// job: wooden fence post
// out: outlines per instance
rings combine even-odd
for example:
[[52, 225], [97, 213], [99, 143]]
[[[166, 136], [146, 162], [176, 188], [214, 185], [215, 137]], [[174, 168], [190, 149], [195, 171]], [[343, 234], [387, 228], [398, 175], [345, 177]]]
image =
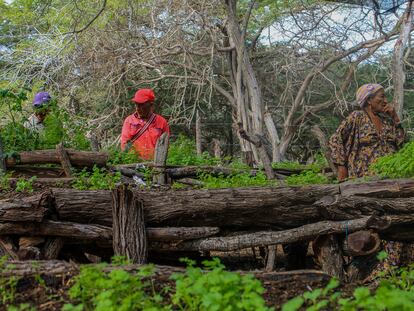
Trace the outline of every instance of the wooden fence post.
[[137, 264], [142, 264], [146, 263], [147, 257], [147, 238], [144, 220], [144, 214], [143, 203], [137, 200], [136, 199], [132, 191], [128, 189], [125, 185], [122, 185], [112, 191], [112, 206], [113, 224], [112, 228], [113, 232], [113, 247], [115, 255], [125, 256], [128, 259]]
[[168, 151], [169, 141], [169, 137], [168, 133], [164, 132], [158, 140], [156, 144], [155, 154], [154, 159], [154, 165], [153, 182], [157, 184], [164, 185], [167, 183], [167, 180], [165, 172], [165, 168]]
[[72, 168], [71, 164], [70, 159], [66, 151], [63, 146], [63, 143], [60, 143], [56, 145], [56, 151], [59, 159], [61, 163], [63, 169], [65, 173], [66, 177], [72, 177]]

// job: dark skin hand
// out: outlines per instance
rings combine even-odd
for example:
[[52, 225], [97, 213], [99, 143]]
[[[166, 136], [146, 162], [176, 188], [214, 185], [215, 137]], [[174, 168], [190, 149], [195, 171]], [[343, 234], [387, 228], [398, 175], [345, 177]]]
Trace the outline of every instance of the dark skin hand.
[[136, 104], [136, 111], [140, 117], [141, 118], [147, 121], [153, 112], [154, 108], [153, 102], [147, 102], [143, 104]]
[[[388, 103], [383, 89], [378, 90], [374, 96], [368, 101], [366, 106], [364, 109], [367, 113], [374, 124], [379, 134], [382, 130], [382, 123], [380, 118], [375, 114], [381, 113], [387, 114], [393, 118], [395, 124], [399, 124], [400, 120], [393, 106]], [[343, 182], [348, 176], [348, 171], [346, 166], [338, 166], [338, 178], [339, 182]]]

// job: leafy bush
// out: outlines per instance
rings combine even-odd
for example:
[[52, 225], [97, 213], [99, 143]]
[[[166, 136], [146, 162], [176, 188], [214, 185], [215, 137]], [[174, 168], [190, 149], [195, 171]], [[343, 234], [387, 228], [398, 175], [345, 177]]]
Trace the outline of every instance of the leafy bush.
[[377, 159], [377, 161], [371, 165], [370, 170], [381, 176], [385, 177], [394, 178], [405, 178], [414, 177], [414, 142], [410, 142], [405, 145], [399, 152]]
[[389, 271], [382, 274], [379, 285], [376, 290], [371, 290], [366, 287], [359, 287], [355, 289], [350, 297], [344, 297], [343, 293], [334, 291], [339, 285], [338, 280], [332, 279], [324, 289], [316, 289], [294, 298], [283, 305], [282, 311], [293, 311], [305, 308], [308, 310], [337, 310], [346, 311], [369, 310], [387, 310], [391, 311], [410, 310], [414, 310], [414, 265], [402, 268], [396, 267], [391, 267]]
[[[107, 273], [103, 271], [105, 264], [94, 266], [83, 266], [80, 273], [76, 278], [76, 282], [69, 292], [70, 298], [80, 302], [76, 305], [66, 304], [63, 309], [67, 311], [82, 310], [110, 311], [151, 310], [170, 310], [170, 308], [162, 305], [163, 298], [158, 294], [153, 291], [153, 285], [150, 277], [154, 272], [153, 266], [142, 266], [135, 275], [121, 269], [113, 270]], [[143, 278], [149, 278], [145, 282]]]
[[216, 165], [220, 163], [220, 159], [212, 157], [206, 152], [201, 155], [197, 155], [194, 141], [187, 138], [183, 135], [179, 135], [175, 142], [170, 143], [168, 154], [167, 163], [169, 165]]
[[[14, 276], [9, 276], [11, 277], [0, 277], [0, 301], [2, 305], [5, 305], [10, 304], [14, 302], [16, 297], [16, 293], [17, 287], [18, 277]], [[14, 268], [14, 266], [10, 264], [7, 264], [7, 256], [2, 256], [4, 257], [0, 257], [0, 271], [9, 270]]]
[[[127, 311], [142, 310], [198, 310], [202, 311], [225, 310], [253, 310], [270, 310], [265, 304], [262, 294], [264, 290], [260, 282], [251, 275], [241, 275], [237, 273], [225, 271], [223, 266], [218, 259], [203, 262], [205, 271], [199, 268], [194, 267], [194, 262], [187, 260], [188, 266], [184, 273], [175, 273], [171, 277], [175, 282], [175, 293], [170, 288], [166, 288], [160, 293], [155, 292], [152, 277], [154, 273], [154, 266], [141, 266], [136, 274], [129, 273], [121, 269], [108, 272], [103, 271], [107, 264], [91, 266], [82, 266], [75, 283], [69, 291], [70, 298], [75, 301], [74, 304], [66, 304], [62, 310], [68, 311], [95, 310], [100, 311], [123, 310]], [[172, 299], [164, 299], [168, 293]], [[121, 258], [117, 263], [124, 263]]]
[[10, 184], [9, 179], [11, 176], [12, 175], [11, 172], [7, 172], [6, 174], [3, 170], [0, 170], [0, 191], [2, 190], [6, 190], [10, 189]]
[[137, 163], [142, 162], [142, 161], [137, 154], [134, 148], [130, 148], [132, 149], [128, 152], [125, 152], [116, 147], [117, 148], [112, 148], [108, 150], [109, 152], [109, 158], [108, 163], [109, 165], [126, 164]]
[[218, 176], [214, 176], [210, 174], [204, 173], [197, 174], [199, 178], [204, 184], [204, 188], [212, 189], [217, 188], [232, 188], [237, 187], [260, 186], [267, 186], [278, 185], [277, 181], [272, 180], [268, 180], [266, 176], [263, 171], [258, 171], [255, 177], [248, 173], [238, 173], [232, 174], [227, 176], [223, 174], [219, 174]]
[[252, 310], [259, 311], [272, 310], [265, 306], [265, 302], [262, 296], [264, 290], [259, 280], [255, 279], [252, 275], [241, 275], [237, 273], [225, 271], [223, 266], [218, 259], [216, 258], [211, 261], [203, 261], [205, 272], [200, 268], [194, 267], [194, 261], [186, 260], [188, 266], [184, 274], [180, 273], [173, 274], [172, 277], [176, 282], [176, 290], [171, 302], [182, 310], [230, 310]]
[[19, 178], [16, 184], [16, 188], [15, 191], [18, 192], [25, 192], [32, 193], [33, 191], [33, 183], [36, 181], [37, 177], [35, 176], [33, 176], [28, 179], [24, 178]]
[[80, 172], [75, 174], [75, 179], [72, 183], [72, 187], [79, 190], [96, 190], [111, 189], [115, 188], [116, 184], [121, 180], [121, 173], [119, 172], [112, 173], [107, 171], [105, 168], [99, 168], [94, 166], [91, 173], [85, 168]]
[[303, 172], [299, 174], [295, 174], [288, 177], [285, 180], [288, 185], [298, 185], [317, 184], [325, 184], [329, 183], [329, 179], [324, 175], [320, 173], [310, 170]]

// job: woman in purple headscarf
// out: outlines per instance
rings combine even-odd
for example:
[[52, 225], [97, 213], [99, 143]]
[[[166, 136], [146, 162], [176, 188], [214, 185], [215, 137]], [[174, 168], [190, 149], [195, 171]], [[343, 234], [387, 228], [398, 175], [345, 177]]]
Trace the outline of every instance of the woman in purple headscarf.
[[[361, 110], [353, 111], [340, 125], [329, 141], [333, 161], [338, 169], [338, 177], [339, 181], [343, 181], [347, 178], [358, 178], [369, 174], [369, 167], [375, 160], [382, 156], [393, 153], [401, 147], [405, 139], [405, 134], [400, 122], [399, 118], [392, 106], [388, 104], [384, 92], [384, 88], [378, 84], [365, 84], [359, 88], [356, 94], [356, 98]], [[354, 257], [351, 262], [348, 268], [348, 277], [350, 280], [357, 279], [364, 279], [368, 281], [373, 279], [377, 276], [379, 272], [386, 270], [391, 265], [397, 265], [400, 259], [402, 244], [397, 242], [383, 241], [383, 249], [389, 254], [387, 259], [379, 265], [375, 254], [370, 257]]]
[[365, 84], [359, 88], [356, 94], [356, 99], [362, 110], [353, 111], [340, 125], [330, 139], [329, 144], [331, 151], [332, 159], [338, 170], [338, 177], [339, 181], [343, 181], [347, 178], [358, 178], [369, 174], [369, 167], [377, 158], [394, 152], [398, 150], [404, 142], [405, 136], [404, 130], [401, 126], [399, 118], [392, 106], [388, 104], [384, 92], [384, 88], [378, 84]]
[[35, 95], [33, 100], [33, 104], [34, 112], [28, 119], [24, 124], [24, 127], [32, 131], [38, 132], [44, 129], [43, 122], [49, 110], [47, 106], [51, 99], [50, 93], [46, 92], [40, 92]]

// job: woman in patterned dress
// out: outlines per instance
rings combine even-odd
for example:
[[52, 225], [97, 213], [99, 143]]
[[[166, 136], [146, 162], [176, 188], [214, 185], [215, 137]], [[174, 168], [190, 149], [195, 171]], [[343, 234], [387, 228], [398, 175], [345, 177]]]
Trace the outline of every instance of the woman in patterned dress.
[[[329, 144], [332, 155], [332, 159], [338, 170], [338, 178], [340, 182], [350, 178], [359, 178], [370, 174], [369, 169], [370, 165], [380, 157], [396, 152], [403, 145], [405, 138], [405, 134], [400, 122], [400, 120], [393, 107], [388, 104], [384, 92], [384, 88], [378, 84], [365, 84], [358, 89], [356, 96], [357, 101], [361, 109], [352, 112], [340, 125], [330, 139]], [[357, 271], [357, 275], [349, 276], [352, 279], [361, 279], [372, 280], [380, 271], [384, 271], [391, 265], [398, 265], [402, 244], [397, 242], [390, 242], [383, 241], [384, 250], [388, 253], [388, 258], [379, 265], [375, 255], [370, 258], [353, 258], [352, 262], [348, 270]], [[371, 265], [371, 269], [365, 269]]]

